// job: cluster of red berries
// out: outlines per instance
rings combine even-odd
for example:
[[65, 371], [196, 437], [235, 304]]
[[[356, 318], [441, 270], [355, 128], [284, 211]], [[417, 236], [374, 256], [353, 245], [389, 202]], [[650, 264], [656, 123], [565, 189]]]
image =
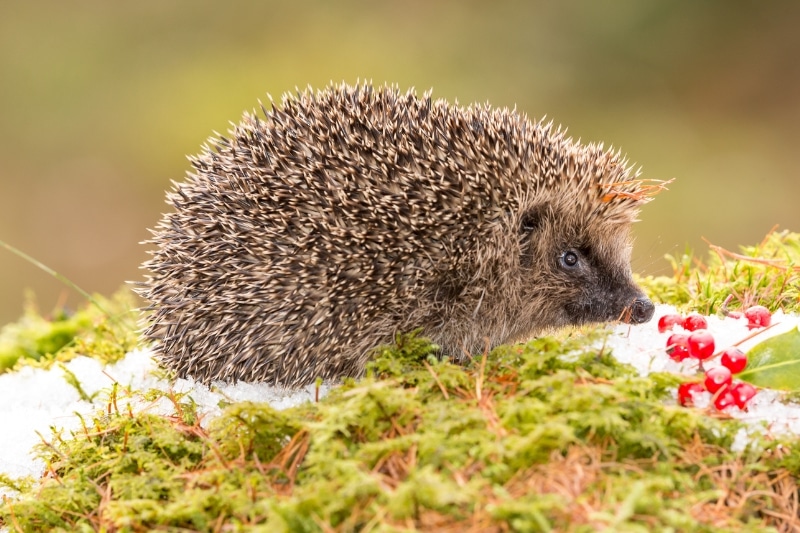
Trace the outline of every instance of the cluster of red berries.
[[[711, 392], [714, 405], [719, 411], [734, 405], [741, 409], [746, 409], [747, 404], [757, 391], [755, 387], [748, 383], [733, 380], [733, 375], [743, 371], [747, 364], [747, 357], [739, 348], [731, 347], [722, 351], [720, 361], [721, 365], [705, 371], [705, 378], [703, 382], [697, 381], [683, 383], [678, 390], [678, 400], [681, 405], [692, 405], [694, 393], [706, 391]], [[679, 362], [689, 358], [698, 359], [702, 371], [702, 362], [715, 356], [715, 343], [705, 318], [698, 314], [691, 314], [685, 317], [675, 314], [669, 314], [661, 317], [658, 322], [658, 329], [661, 333], [671, 330], [676, 326], [682, 327], [687, 333], [675, 332], [668, 337], [666, 350], [671, 359]], [[744, 315], [748, 321], [747, 328], [752, 329], [769, 326], [772, 314], [764, 306], [752, 306], [745, 311]], [[736, 318], [741, 318], [732, 312], [727, 315]]]

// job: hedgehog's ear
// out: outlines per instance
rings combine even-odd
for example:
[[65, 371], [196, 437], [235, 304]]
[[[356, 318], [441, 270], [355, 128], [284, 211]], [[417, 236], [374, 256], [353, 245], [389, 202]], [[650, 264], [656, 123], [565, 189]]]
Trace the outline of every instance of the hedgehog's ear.
[[538, 204], [527, 209], [523, 213], [519, 223], [519, 230], [520, 234], [529, 234], [534, 232], [540, 228], [545, 218], [548, 208], [547, 204]]

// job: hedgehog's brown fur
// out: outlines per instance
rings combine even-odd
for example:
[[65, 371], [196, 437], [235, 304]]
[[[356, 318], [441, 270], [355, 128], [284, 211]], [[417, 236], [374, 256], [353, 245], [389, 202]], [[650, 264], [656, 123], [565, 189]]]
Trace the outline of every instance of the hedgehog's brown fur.
[[284, 99], [282, 107], [265, 110], [265, 120], [248, 113], [226, 138], [213, 139], [192, 162], [194, 171], [167, 196], [175, 210], [163, 216], [154, 232], [152, 257], [144, 266], [152, 273], [138, 291], [150, 302], [151, 320], [144, 334], [167, 367], [202, 380], [260, 380], [293, 387], [321, 378], [361, 375], [371, 347], [391, 341], [395, 333], [420, 328], [449, 355], [459, 358], [491, 346], [555, 326], [628, 317], [633, 323], [649, 320], [653, 307], [630, 279], [628, 229], [649, 192], [618, 153], [577, 144], [547, 124], [533, 123], [517, 112], [480, 105], [465, 108], [387, 87], [339, 85], [315, 93], [310, 90]]

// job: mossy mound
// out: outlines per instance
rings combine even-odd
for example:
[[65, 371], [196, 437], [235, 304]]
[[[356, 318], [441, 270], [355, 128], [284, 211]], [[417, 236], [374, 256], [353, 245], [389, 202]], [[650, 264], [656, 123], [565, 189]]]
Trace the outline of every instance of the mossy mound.
[[3, 523], [18, 530], [115, 531], [554, 531], [763, 531], [790, 523], [797, 501], [800, 454], [795, 443], [754, 441], [742, 454], [729, 451], [739, 424], [673, 405], [669, 391], [678, 379], [667, 374], [641, 378], [597, 348], [597, 332], [575, 338], [542, 338], [520, 346], [501, 347], [466, 369], [431, 357], [432, 347], [422, 339], [406, 335], [379, 353], [366, 380], [347, 383], [322, 401], [279, 412], [263, 404], [233, 404], [206, 429], [201, 426], [190, 401], [176, 396], [174, 417], [116, 412], [112, 405], [74, 438], [57, 438], [39, 451], [50, 459], [45, 480], [0, 507]]

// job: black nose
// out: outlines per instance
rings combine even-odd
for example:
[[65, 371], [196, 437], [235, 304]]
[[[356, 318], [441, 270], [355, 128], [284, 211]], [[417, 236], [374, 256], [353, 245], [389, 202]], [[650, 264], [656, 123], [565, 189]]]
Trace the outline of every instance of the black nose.
[[652, 318], [655, 309], [653, 304], [647, 297], [639, 297], [632, 303], [630, 310], [630, 315], [631, 323], [635, 324], [639, 324], [647, 322]]

